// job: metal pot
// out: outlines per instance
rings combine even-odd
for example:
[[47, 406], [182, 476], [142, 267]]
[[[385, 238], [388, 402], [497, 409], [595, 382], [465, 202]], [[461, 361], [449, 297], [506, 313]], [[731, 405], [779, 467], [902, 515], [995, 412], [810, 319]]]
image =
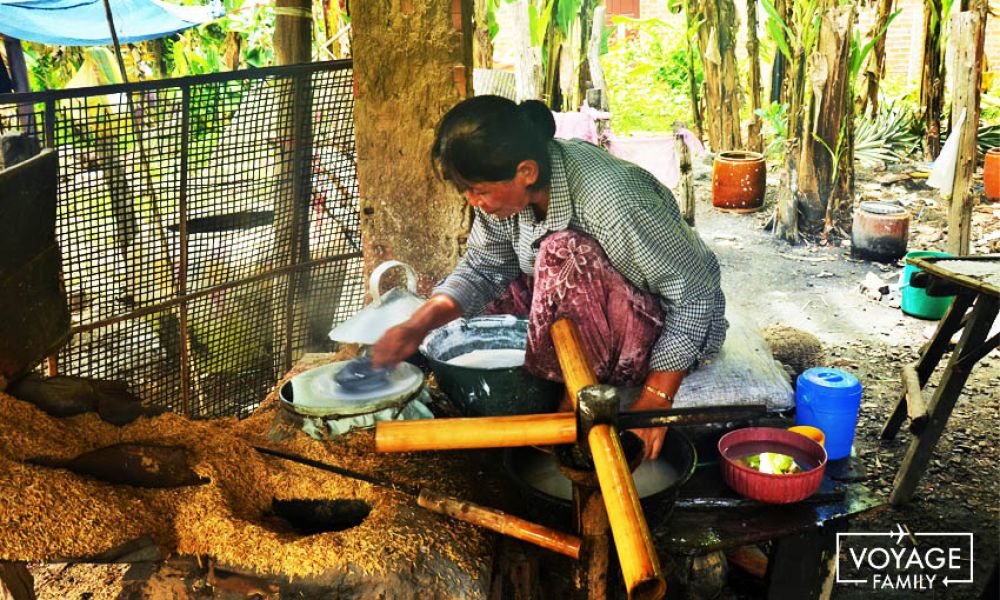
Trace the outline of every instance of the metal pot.
[[[558, 454], [547, 454], [534, 447], [507, 448], [503, 455], [504, 471], [517, 485], [521, 492], [531, 518], [552, 527], [569, 532], [575, 527], [572, 501], [541, 490], [537, 484], [530, 483], [525, 477], [530, 466], [546, 458], [555, 463]], [[646, 492], [640, 489], [642, 482], [636, 482], [641, 505], [651, 530], [670, 517], [679, 490], [693, 475], [697, 462], [697, 454], [691, 441], [675, 428], [668, 428], [662, 451], [657, 460], [676, 472], [676, 479], [664, 487]], [[637, 437], [625, 431], [621, 436], [622, 448], [631, 467], [641, 462], [642, 446]], [[568, 447], [558, 447], [560, 463], [568, 462], [565, 457]]]
[[530, 374], [522, 366], [506, 368], [487, 369], [449, 364], [449, 360], [475, 350], [490, 349], [525, 349], [527, 344], [527, 320], [509, 315], [497, 315], [454, 321], [429, 333], [420, 347], [420, 352], [428, 361], [440, 389], [451, 398], [466, 416], [493, 416], [546, 413], [555, 409], [564, 389], [563, 384], [540, 379]]
[[907, 250], [910, 216], [909, 212], [903, 207], [883, 202], [868, 201], [860, 203], [853, 216], [851, 251], [855, 257], [883, 262], [894, 261], [904, 256]]

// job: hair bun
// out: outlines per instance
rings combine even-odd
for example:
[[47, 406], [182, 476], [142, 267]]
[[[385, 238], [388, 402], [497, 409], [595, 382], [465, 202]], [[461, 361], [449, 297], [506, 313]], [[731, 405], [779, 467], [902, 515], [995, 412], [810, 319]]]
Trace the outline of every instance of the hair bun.
[[528, 120], [541, 138], [546, 141], [553, 138], [556, 130], [556, 126], [554, 118], [549, 108], [542, 102], [538, 100], [525, 100], [518, 105], [518, 112]]

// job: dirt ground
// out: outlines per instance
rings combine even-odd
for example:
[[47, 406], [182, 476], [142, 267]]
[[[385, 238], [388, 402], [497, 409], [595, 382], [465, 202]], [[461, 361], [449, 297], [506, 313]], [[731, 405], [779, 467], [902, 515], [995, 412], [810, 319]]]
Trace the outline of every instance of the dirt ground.
[[[911, 439], [905, 427], [893, 441], [881, 442], [878, 434], [902, 389], [899, 376], [901, 366], [914, 362], [936, 323], [904, 315], [890, 297], [877, 302], [865, 296], [860, 285], [867, 273], [874, 273], [886, 283], [896, 283], [904, 263], [880, 264], [851, 258], [849, 246], [824, 247], [808, 242], [795, 247], [776, 241], [764, 227], [773, 210], [779, 175], [770, 171], [767, 202], [762, 212], [747, 216], [720, 212], [710, 207], [710, 162], [699, 159], [694, 165], [698, 203], [695, 227], [715, 250], [720, 261], [727, 301], [753, 316], [759, 326], [786, 325], [814, 334], [822, 341], [829, 365], [854, 373], [865, 386], [853, 450], [868, 470], [868, 486], [887, 502], [894, 476]], [[974, 583], [920, 593], [900, 591], [881, 592], [844, 585], [834, 586], [831, 596], [836, 599], [870, 598], [883, 595], [893, 598], [980, 598], [991, 570], [996, 566], [1000, 536], [1000, 465], [997, 461], [1000, 397], [1000, 351], [993, 350], [974, 370], [909, 505], [874, 511], [853, 522], [852, 531], [885, 532], [901, 524], [916, 532], [972, 532], [975, 545]], [[947, 207], [919, 179], [884, 186], [872, 180], [886, 173], [859, 173], [857, 188], [862, 199], [900, 200], [912, 213], [909, 250], [943, 250]], [[975, 214], [972, 240], [990, 239], [1000, 228], [1000, 205], [979, 207]], [[945, 361], [930, 382], [933, 389]]]
[[[758, 326], [786, 325], [818, 336], [826, 355], [825, 365], [839, 367], [857, 375], [865, 388], [854, 449], [869, 474], [868, 485], [886, 502], [894, 476], [911, 439], [905, 429], [891, 442], [880, 442], [879, 430], [901, 391], [899, 368], [916, 359], [918, 350], [932, 332], [934, 323], [903, 315], [892, 296], [877, 301], [865, 295], [859, 285], [870, 272], [889, 284], [896, 282], [903, 263], [882, 264], [856, 260], [839, 240], [827, 247], [808, 242], [794, 247], [775, 241], [764, 225], [771, 213], [779, 183], [775, 172], [769, 172], [768, 200], [763, 211], [745, 216], [720, 212], [710, 207], [710, 159], [695, 160], [697, 196], [697, 230], [719, 256], [728, 303], [754, 318]], [[997, 561], [1000, 538], [1000, 465], [996, 462], [1000, 430], [1000, 352], [994, 351], [975, 368], [913, 499], [907, 506], [873, 511], [853, 521], [852, 532], [886, 532], [902, 524], [914, 532], [972, 532], [975, 543], [974, 583], [918, 593], [900, 591], [879, 592], [846, 585], [834, 585], [831, 596], [838, 600], [886, 596], [892, 598], [981, 598], [990, 572]], [[894, 199], [904, 204], [912, 213], [910, 249], [943, 250], [946, 206], [918, 179], [883, 186], [874, 180], [885, 173], [860, 173], [857, 186], [861, 199]], [[38, 598], [115, 598], [127, 569], [119, 565], [33, 565]], [[992, 239], [1000, 229], [1000, 207], [976, 210], [972, 240]], [[723, 598], [751, 598], [745, 590], [726, 588]], [[976, 247], [978, 253], [997, 250], [988, 243]]]

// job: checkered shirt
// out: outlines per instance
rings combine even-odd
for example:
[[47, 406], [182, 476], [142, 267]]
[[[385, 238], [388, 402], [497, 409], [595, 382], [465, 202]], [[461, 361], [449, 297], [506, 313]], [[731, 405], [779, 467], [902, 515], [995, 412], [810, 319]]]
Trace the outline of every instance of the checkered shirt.
[[515, 215], [500, 220], [477, 209], [466, 252], [453, 273], [444, 279], [433, 291], [453, 297], [467, 317], [481, 313], [488, 303], [498, 297], [521, 272], [532, 276], [540, 242], [547, 234], [568, 228], [588, 234], [600, 244], [613, 267], [638, 288], [657, 295], [665, 313], [662, 331], [651, 353], [650, 369], [661, 371], [686, 370], [700, 360], [716, 353], [724, 341], [727, 324], [724, 316], [725, 299], [720, 287], [720, 270], [715, 256], [682, 218], [672, 193], [651, 174], [638, 166], [616, 158], [600, 148], [579, 140], [552, 140], [549, 147], [552, 165], [549, 208], [545, 219], [538, 221], [531, 206]]

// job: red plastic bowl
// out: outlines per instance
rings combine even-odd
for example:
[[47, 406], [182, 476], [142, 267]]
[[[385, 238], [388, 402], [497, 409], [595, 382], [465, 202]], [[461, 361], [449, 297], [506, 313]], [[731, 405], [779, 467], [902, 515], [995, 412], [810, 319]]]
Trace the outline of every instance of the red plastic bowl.
[[[800, 434], [777, 428], [756, 427], [735, 430], [723, 436], [718, 442], [723, 477], [728, 486], [745, 497], [765, 503], [782, 504], [797, 502], [809, 497], [818, 489], [822, 481], [827, 461], [826, 450], [816, 442]], [[762, 452], [775, 452], [791, 456], [804, 471], [785, 475], [763, 473], [743, 464], [741, 459]]]

